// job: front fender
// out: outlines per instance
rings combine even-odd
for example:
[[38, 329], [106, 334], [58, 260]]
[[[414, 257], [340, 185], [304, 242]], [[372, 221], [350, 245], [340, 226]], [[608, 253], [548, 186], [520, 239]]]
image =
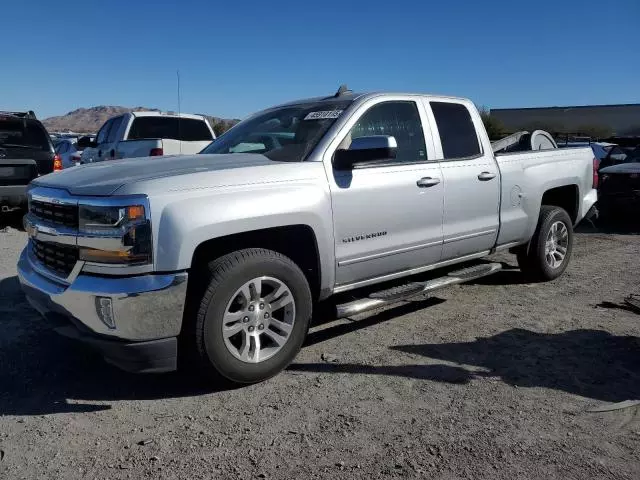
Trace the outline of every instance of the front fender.
[[[184, 192], [162, 198], [163, 202], [152, 202], [154, 240], [155, 271], [176, 271], [190, 268], [194, 252], [200, 244], [209, 240], [235, 234], [290, 225], [305, 225], [311, 228], [316, 236], [321, 272], [321, 289], [333, 288], [335, 259], [330, 194], [327, 188], [313, 183], [302, 182], [295, 184], [267, 184], [238, 187], [224, 187], [210, 190], [189, 192], [189, 197]], [[298, 241], [292, 237], [291, 242]]]

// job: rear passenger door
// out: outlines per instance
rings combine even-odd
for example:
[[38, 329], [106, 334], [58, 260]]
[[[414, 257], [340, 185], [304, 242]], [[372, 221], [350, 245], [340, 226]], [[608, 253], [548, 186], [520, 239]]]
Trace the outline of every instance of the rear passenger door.
[[426, 101], [432, 121], [438, 158], [440, 162], [444, 184], [443, 239], [443, 250], [442, 261], [487, 251], [495, 245], [499, 224], [500, 180], [498, 168], [492, 151], [484, 152], [478, 132], [483, 126], [478, 115], [472, 116], [468, 106], [455, 100]]
[[112, 119], [105, 142], [99, 146], [99, 154], [101, 155], [103, 160], [112, 160], [116, 158], [116, 150], [119, 138], [121, 138], [119, 134], [121, 129], [122, 123], [125, 118], [123, 115]]
[[111, 119], [101, 125], [103, 126], [99, 129], [95, 139], [95, 147], [88, 147], [83, 150], [82, 157], [82, 163], [91, 163], [100, 161], [103, 159], [97, 154], [100, 150], [100, 145], [106, 141], [107, 136], [111, 123]]

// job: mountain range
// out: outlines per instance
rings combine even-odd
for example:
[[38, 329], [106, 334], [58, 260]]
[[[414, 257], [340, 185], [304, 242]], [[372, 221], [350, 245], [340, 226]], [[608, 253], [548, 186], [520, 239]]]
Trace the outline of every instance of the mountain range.
[[[67, 132], [69, 131], [77, 133], [96, 133], [101, 126], [110, 118], [125, 113], [135, 111], [160, 111], [160, 109], [143, 107], [101, 106], [77, 109], [60, 116], [56, 116], [44, 119], [42, 122], [49, 132]], [[217, 135], [225, 131], [239, 121], [238, 119], [226, 119], [205, 114]]]

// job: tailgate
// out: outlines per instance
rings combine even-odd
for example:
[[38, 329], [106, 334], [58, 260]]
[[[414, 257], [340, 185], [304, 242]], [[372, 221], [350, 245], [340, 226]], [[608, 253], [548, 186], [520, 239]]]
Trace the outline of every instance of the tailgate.
[[151, 155], [152, 150], [163, 148], [163, 141], [160, 139], [143, 139], [139, 140], [131, 140], [121, 141], [117, 144], [116, 151], [116, 159], [146, 157]]
[[182, 154], [197, 154], [201, 152], [205, 148], [213, 142], [210, 140], [203, 141], [182, 141]]
[[0, 186], [14, 186], [27, 185], [30, 181], [38, 176], [38, 170], [36, 161], [32, 159], [12, 159], [0, 158]]

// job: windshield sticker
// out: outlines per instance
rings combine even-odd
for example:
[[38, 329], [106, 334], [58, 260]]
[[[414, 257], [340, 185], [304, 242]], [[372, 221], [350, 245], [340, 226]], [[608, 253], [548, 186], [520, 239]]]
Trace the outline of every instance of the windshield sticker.
[[333, 119], [337, 119], [341, 114], [344, 110], [334, 110], [330, 111], [317, 111], [308, 113], [304, 119], [305, 120], [310, 120]]

